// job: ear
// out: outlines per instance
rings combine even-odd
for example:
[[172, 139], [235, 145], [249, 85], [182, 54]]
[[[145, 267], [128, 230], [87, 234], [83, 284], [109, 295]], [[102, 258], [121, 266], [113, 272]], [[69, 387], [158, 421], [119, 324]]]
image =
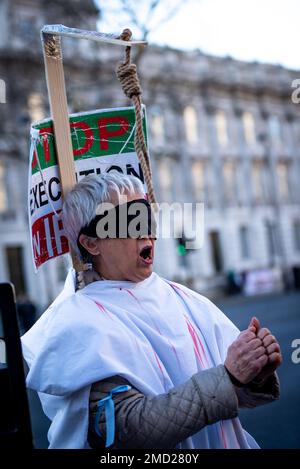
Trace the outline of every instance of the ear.
[[100, 254], [100, 246], [99, 239], [97, 238], [92, 238], [86, 235], [82, 234], [79, 237], [79, 241], [80, 243], [85, 249], [88, 253], [94, 256], [96, 256]]

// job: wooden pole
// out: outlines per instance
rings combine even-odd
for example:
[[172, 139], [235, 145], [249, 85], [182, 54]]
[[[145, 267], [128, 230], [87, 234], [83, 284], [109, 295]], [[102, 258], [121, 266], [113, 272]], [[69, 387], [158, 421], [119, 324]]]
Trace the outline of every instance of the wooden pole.
[[[74, 158], [70, 130], [69, 117], [66, 92], [60, 36], [44, 33], [42, 35], [44, 51], [44, 59], [51, 114], [53, 120], [56, 149], [61, 183], [62, 196], [65, 197], [68, 192], [76, 184]], [[75, 253], [71, 250], [73, 266], [77, 272], [83, 270], [83, 264], [79, 260]]]

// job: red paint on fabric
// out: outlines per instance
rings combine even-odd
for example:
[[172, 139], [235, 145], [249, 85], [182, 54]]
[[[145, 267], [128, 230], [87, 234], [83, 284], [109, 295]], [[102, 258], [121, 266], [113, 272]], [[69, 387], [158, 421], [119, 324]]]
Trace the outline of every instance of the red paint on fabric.
[[177, 285], [173, 283], [170, 283], [170, 285], [172, 288], [176, 290], [176, 289], [183, 293], [185, 295], [189, 298], [190, 298], [190, 295], [182, 289]]
[[226, 439], [224, 430], [223, 426], [223, 422], [221, 421], [220, 420], [221, 435], [224, 447], [224, 449], [228, 449], [228, 447]]
[[203, 361], [198, 347], [197, 338], [193, 329], [191, 325], [187, 319], [187, 324], [188, 330], [192, 339], [194, 346], [195, 355], [200, 362], [203, 368], [205, 368], [204, 363]]
[[115, 320], [114, 315], [110, 312], [100, 303], [94, 300], [94, 302], [102, 312], [107, 314], [113, 321]]
[[154, 326], [161, 336], [162, 334], [159, 328], [156, 324], [151, 315], [145, 308], [140, 301], [130, 290], [126, 289], [124, 289], [139, 305], [148, 315], [150, 318]]
[[[161, 336], [163, 335], [160, 330], [159, 328], [153, 319], [151, 315], [147, 310], [136, 296], [130, 290], [126, 289], [124, 289], [129, 295], [135, 299], [135, 300], [139, 305], [146, 313], [149, 317], [155, 328]], [[181, 366], [177, 352], [175, 348], [171, 343], [169, 339], [167, 339], [169, 344], [173, 351], [173, 353], [174, 353], [179, 367]]]
[[[204, 347], [203, 346], [202, 342], [199, 337], [196, 330], [195, 329], [186, 315], [185, 317], [188, 327], [188, 329], [192, 338], [194, 345], [196, 355], [199, 359], [200, 360], [202, 365], [204, 366], [204, 364], [199, 350], [198, 343], [199, 343], [201, 350], [202, 353], [205, 359], [206, 363], [208, 363]], [[186, 295], [188, 297], [190, 297], [190, 295], [178, 286], [173, 283], [170, 283], [170, 285], [175, 291], [178, 290], [182, 293]]]
[[165, 383], [165, 378], [163, 370], [158, 356], [153, 348], [152, 348], [155, 358], [161, 373], [163, 381], [163, 385], [166, 392], [167, 391]]
[[106, 312], [106, 310], [104, 306], [100, 303], [96, 301], [94, 301], [95, 303], [102, 312]]

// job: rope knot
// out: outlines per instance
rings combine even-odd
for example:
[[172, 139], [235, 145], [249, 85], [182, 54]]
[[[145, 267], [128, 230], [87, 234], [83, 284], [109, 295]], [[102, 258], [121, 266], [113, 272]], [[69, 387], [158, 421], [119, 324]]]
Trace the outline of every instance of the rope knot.
[[126, 28], [126, 30], [125, 28], [119, 37], [121, 40], [127, 41], [131, 41], [130, 40], [132, 36], [132, 33], [130, 29]]
[[142, 93], [142, 91], [137, 74], [137, 68], [135, 64], [124, 62], [125, 63], [120, 63], [117, 69], [117, 76], [121, 84], [124, 93], [130, 100], [134, 96], [140, 96]]

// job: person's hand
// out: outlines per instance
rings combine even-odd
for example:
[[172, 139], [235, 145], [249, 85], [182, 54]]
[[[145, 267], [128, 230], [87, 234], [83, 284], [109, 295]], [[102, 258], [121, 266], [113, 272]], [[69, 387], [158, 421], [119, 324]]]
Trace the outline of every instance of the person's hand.
[[261, 330], [259, 321], [255, 318], [252, 318], [248, 328], [240, 333], [237, 339], [232, 343], [228, 349], [227, 356], [224, 365], [231, 375], [239, 382], [243, 384], [249, 383], [259, 375], [268, 362], [268, 357], [266, 350], [260, 337], [257, 337], [258, 331]]
[[254, 381], [257, 382], [264, 382], [270, 375], [274, 373], [277, 368], [281, 365], [283, 360], [282, 357], [280, 346], [275, 336], [271, 334], [270, 330], [266, 328], [259, 328], [257, 334], [257, 338], [260, 339], [268, 357], [268, 362], [263, 368]]

